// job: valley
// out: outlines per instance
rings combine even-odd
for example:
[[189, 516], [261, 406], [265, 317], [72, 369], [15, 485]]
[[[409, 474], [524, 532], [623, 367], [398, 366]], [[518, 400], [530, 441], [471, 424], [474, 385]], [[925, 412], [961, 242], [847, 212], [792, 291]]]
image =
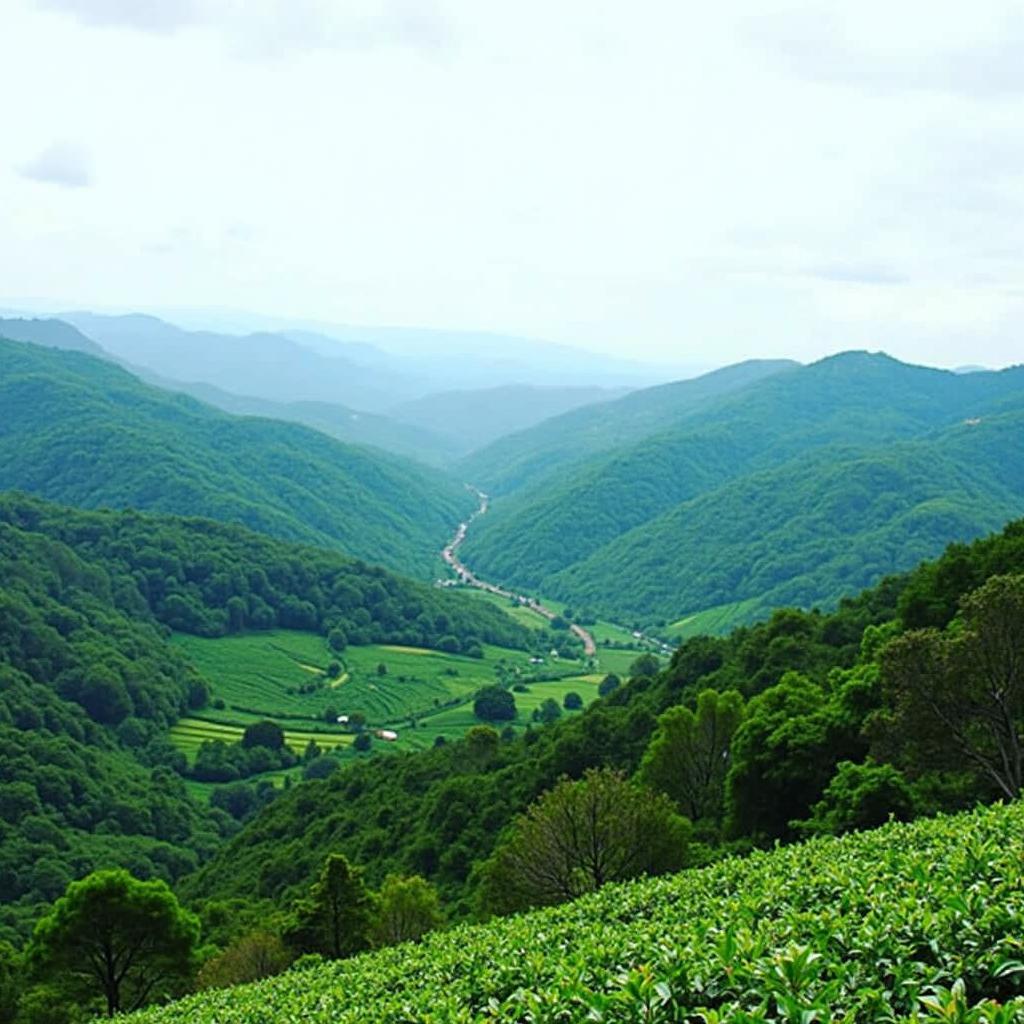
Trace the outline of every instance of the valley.
[[3, 0], [0, 322], [0, 1024], [1024, 1024], [1024, 248], [1024, 15], [1012, 0], [948, 4], [474, 3], [470, 0]]
[[[355, 444], [350, 410], [332, 403], [255, 399], [127, 372], [85, 334], [59, 322], [24, 321], [0, 345], [0, 739], [0, 1022], [7, 979], [41, 949], [36, 925], [90, 886], [156, 886], [205, 939], [158, 1001], [182, 995], [216, 970], [232, 984], [285, 972], [272, 997], [297, 1007], [299, 970], [314, 993], [344, 976], [382, 1007], [388, 1000], [360, 971], [386, 959], [416, 987], [401, 1003], [438, 1002], [416, 956], [436, 956], [460, 1007], [479, 1005], [457, 985], [468, 948], [502, 943], [503, 915], [567, 901], [566, 906], [518, 918], [533, 949], [560, 913], [613, 950], [629, 928], [602, 907], [633, 891], [660, 927], [682, 928], [663, 887], [696, 899], [708, 879], [739, 878], [752, 893], [763, 857], [813, 858], [825, 838], [882, 827], [890, 819], [935, 819], [1021, 791], [999, 757], [1021, 734], [992, 730], [985, 688], [955, 710], [970, 728], [938, 732], [918, 663], [960, 666], [953, 689], [1024, 644], [1024, 465], [1019, 457], [1024, 391], [1020, 368], [958, 376], [859, 352], [813, 363], [754, 362], [623, 394], [584, 389], [588, 402], [523, 427], [497, 414], [511, 430], [466, 455], [430, 434], [452, 396], [414, 400], [417, 428], [366, 412]], [[78, 1007], [56, 1024], [81, 1024], [100, 1004], [50, 976], [8, 983], [22, 1009], [14, 1024], [51, 1024], [51, 1005]], [[623, 867], [571, 862], [560, 890], [531, 889], [555, 850], [570, 850], [562, 831], [636, 848]], [[551, 998], [605, 1013], [622, 973], [617, 952], [585, 993], [566, 979], [578, 969], [552, 950]], [[348, 878], [351, 901], [369, 908], [344, 955], [315, 909], [333, 872]], [[501, 963], [485, 1003], [510, 1008], [506, 983], [534, 993], [541, 982], [519, 959]], [[203, 995], [183, 1013], [247, 1013], [246, 992], [229, 988], [228, 1005]], [[945, 826], [925, 820], [891, 832], [944, 852]], [[413, 899], [422, 923], [383, 934], [389, 901]], [[1015, 818], [962, 818], [983, 845]], [[621, 991], [680, 982], [661, 962]], [[865, 839], [844, 880], [868, 877], [873, 838]], [[784, 907], [782, 934], [831, 949], [818, 934], [799, 931]], [[275, 969], [240, 967], [252, 949], [272, 950]], [[1007, 1001], [1019, 994], [1016, 971], [991, 974]], [[488, 392], [461, 399], [472, 417], [498, 398]], [[879, 891], [901, 887], [908, 876], [891, 863]], [[583, 395], [534, 395], [533, 410]], [[586, 947], [588, 972], [604, 954]], [[353, 966], [323, 963], [354, 953]]]

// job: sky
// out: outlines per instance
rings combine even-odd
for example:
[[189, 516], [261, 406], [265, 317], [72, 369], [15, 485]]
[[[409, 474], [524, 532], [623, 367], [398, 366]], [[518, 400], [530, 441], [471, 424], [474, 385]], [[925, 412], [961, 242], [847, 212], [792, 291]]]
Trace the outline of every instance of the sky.
[[846, 348], [882, 349], [905, 360], [940, 366], [1024, 362], [1024, 9], [1017, 0], [779, 4], [645, 0], [0, 0], [2, 145], [0, 163], [0, 300], [121, 309], [216, 307], [340, 323], [481, 329], [538, 337], [635, 359], [712, 365], [753, 357], [815, 358]]

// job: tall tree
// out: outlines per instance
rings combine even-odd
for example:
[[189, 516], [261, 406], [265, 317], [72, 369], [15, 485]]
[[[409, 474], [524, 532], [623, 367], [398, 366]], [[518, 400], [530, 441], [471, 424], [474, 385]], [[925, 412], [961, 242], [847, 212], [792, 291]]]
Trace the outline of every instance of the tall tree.
[[659, 717], [657, 729], [644, 755], [640, 770], [640, 778], [644, 783], [670, 796], [691, 820], [720, 819], [722, 812], [725, 779], [729, 768], [732, 737], [742, 721], [744, 708], [742, 696], [734, 690], [723, 693], [709, 689], [699, 693], [695, 711], [682, 705], [670, 708]]
[[882, 653], [883, 681], [895, 705], [892, 721], [895, 733], [942, 760], [964, 759], [1010, 800], [1020, 796], [1024, 782], [1024, 576], [995, 576], [961, 600], [959, 617], [945, 630], [927, 629], [910, 631], [891, 642]]
[[98, 871], [69, 885], [66, 893], [36, 925], [30, 947], [30, 958], [43, 972], [78, 990], [85, 999], [102, 996], [108, 1016], [135, 1009], [160, 996], [173, 993], [192, 972], [199, 933], [198, 918], [181, 908], [172, 892], [163, 881], [137, 881], [125, 870]]
[[492, 910], [505, 911], [566, 901], [613, 881], [676, 870], [684, 865], [691, 830], [689, 822], [677, 814], [668, 798], [627, 781], [623, 775], [608, 769], [588, 770], [580, 781], [562, 780], [530, 806], [517, 820], [486, 866], [484, 874], [485, 901]]
[[368, 947], [373, 908], [373, 898], [366, 886], [360, 869], [353, 866], [343, 854], [331, 854], [327, 858], [318, 880], [311, 886], [309, 897], [297, 904], [295, 926], [288, 937], [290, 942], [307, 952], [317, 952], [335, 959], [347, 957]]

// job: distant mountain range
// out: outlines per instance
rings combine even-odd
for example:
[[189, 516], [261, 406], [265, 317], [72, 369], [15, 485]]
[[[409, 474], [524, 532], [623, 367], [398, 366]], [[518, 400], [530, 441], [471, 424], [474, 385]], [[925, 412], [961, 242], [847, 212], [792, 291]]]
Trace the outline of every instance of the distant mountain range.
[[[153, 318], [71, 314], [76, 324], [37, 320], [0, 321], [0, 331], [33, 343], [3, 347], [5, 431], [0, 437], [0, 487], [20, 487], [69, 504], [131, 506], [233, 519], [278, 536], [323, 544], [424, 577], [436, 570], [436, 553], [471, 502], [462, 482], [483, 488], [494, 500], [461, 551], [481, 577], [600, 612], [611, 619], [685, 633], [750, 621], [781, 603], [822, 605], [937, 553], [948, 540], [975, 537], [1024, 512], [1020, 422], [1024, 409], [1024, 368], [956, 373], [907, 365], [883, 355], [851, 351], [805, 367], [789, 361], [749, 361], [693, 378], [617, 394], [604, 388], [525, 384], [418, 395], [415, 373], [395, 376], [392, 356], [366, 341], [335, 339], [303, 329], [239, 336], [187, 331]], [[343, 403], [338, 396], [357, 393], [358, 400], [386, 402], [387, 415]], [[162, 390], [86, 353], [119, 360]], [[281, 396], [330, 393], [331, 399]]]
[[0, 335], [111, 358], [149, 382], [166, 389], [184, 392], [229, 412], [299, 422], [347, 442], [373, 446], [435, 465], [444, 465], [509, 433], [579, 406], [620, 396], [627, 389], [568, 385], [510, 383], [456, 391], [434, 390], [451, 382], [444, 368], [461, 364], [470, 357], [428, 359], [390, 354], [363, 342], [348, 342], [303, 330], [238, 335], [186, 330], [154, 317], [139, 315], [109, 316], [74, 311], [56, 319], [0, 319]]

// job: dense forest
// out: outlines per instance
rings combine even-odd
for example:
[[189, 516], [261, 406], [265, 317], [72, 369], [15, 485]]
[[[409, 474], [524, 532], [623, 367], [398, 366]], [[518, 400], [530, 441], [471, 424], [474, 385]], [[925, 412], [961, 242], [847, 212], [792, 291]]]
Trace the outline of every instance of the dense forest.
[[1000, 795], [990, 779], [966, 763], [953, 745], [927, 750], [912, 741], [914, 729], [884, 727], [895, 712], [895, 698], [880, 682], [880, 658], [886, 642], [906, 629], [944, 629], [956, 616], [959, 601], [995, 574], [1024, 573], [1024, 520], [972, 545], [953, 544], [940, 559], [843, 601], [834, 613], [780, 610], [758, 625], [738, 629], [725, 638], [698, 637], [682, 645], [662, 673], [646, 658], [637, 659], [633, 679], [575, 719], [532, 731], [527, 736], [479, 750], [467, 742], [400, 758], [368, 761], [326, 780], [303, 785], [272, 804], [183, 885], [183, 893], [198, 901], [250, 898], [285, 902], [307, 885], [329, 852], [340, 851], [364, 866], [374, 882], [391, 872], [416, 872], [437, 884], [449, 913], [464, 917], [480, 910], [480, 868], [511, 821], [563, 775], [579, 779], [587, 769], [603, 765], [632, 774], [642, 768], [657, 779], [657, 742], [668, 727], [664, 717], [683, 706], [697, 710], [701, 693], [735, 694], [743, 709], [733, 735], [726, 734], [718, 763], [729, 766], [709, 803], [686, 808], [695, 817], [694, 861], [812, 832], [878, 825], [891, 812], [906, 816], [959, 808]]
[[429, 646], [448, 640], [468, 649], [480, 642], [525, 646], [529, 634], [498, 608], [408, 580], [330, 552], [296, 546], [208, 520], [67, 508], [22, 495], [0, 496], [0, 673], [0, 727], [5, 737], [0, 757], [3, 927], [27, 925], [40, 901], [52, 900], [71, 879], [99, 866], [122, 864], [141, 877], [175, 878], [196, 867], [235, 826], [229, 815], [205, 811], [186, 797], [181, 778], [185, 758], [167, 741], [166, 730], [179, 716], [206, 704], [209, 687], [166, 640], [170, 629], [210, 636], [283, 625], [331, 634], [336, 645], [383, 641]]
[[[961, 375], [902, 364], [881, 354], [846, 353], [806, 367], [780, 371], [685, 414], [674, 427], [537, 476], [497, 501], [463, 547], [467, 563], [483, 574], [568, 601], [584, 600], [611, 618], [645, 622], [670, 621], [724, 603], [750, 601], [748, 615], [762, 614], [779, 603], [826, 604], [887, 572], [909, 569], [920, 557], [937, 555], [946, 541], [981, 535], [1024, 510], [1020, 479], [1003, 474], [1017, 434], [1015, 418], [1024, 406], [1024, 369]], [[640, 402], [647, 391], [618, 400]]]
[[435, 555], [473, 501], [462, 485], [438, 472], [384, 453], [348, 446], [300, 425], [226, 415], [182, 395], [173, 395], [144, 384], [115, 365], [83, 354], [0, 340], [0, 401], [5, 413], [0, 429], [0, 487], [25, 490], [49, 499], [86, 507], [129, 507], [235, 521], [274, 536], [334, 549], [425, 578], [437, 571]]

